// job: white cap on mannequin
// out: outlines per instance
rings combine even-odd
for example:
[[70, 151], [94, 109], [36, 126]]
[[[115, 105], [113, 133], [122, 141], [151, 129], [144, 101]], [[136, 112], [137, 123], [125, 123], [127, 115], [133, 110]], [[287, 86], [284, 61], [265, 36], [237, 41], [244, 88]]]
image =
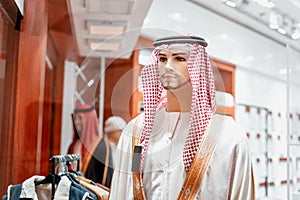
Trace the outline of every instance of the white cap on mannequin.
[[126, 123], [124, 119], [118, 116], [112, 116], [108, 118], [105, 122], [104, 131], [105, 133], [109, 133], [114, 131], [123, 130], [126, 125]]

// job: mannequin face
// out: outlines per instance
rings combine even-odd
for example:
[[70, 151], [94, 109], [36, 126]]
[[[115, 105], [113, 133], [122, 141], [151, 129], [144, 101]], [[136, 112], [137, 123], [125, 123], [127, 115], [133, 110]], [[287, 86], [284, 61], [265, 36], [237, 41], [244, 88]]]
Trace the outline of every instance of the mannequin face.
[[75, 128], [76, 128], [78, 133], [80, 134], [82, 132], [83, 126], [82, 121], [82, 117], [78, 114], [74, 114], [74, 120]]
[[162, 49], [159, 54], [158, 57], [158, 62], [159, 68], [158, 66], [159, 75], [162, 85], [166, 90], [172, 90], [177, 89], [186, 84], [190, 82], [190, 80], [189, 73], [187, 68], [189, 56], [190, 55], [189, 51], [185, 49], [175, 48], [170, 48], [166, 49]]
[[108, 140], [116, 145], [117, 145], [122, 132], [122, 130], [116, 130], [118, 131], [113, 131], [109, 133], [106, 133]]

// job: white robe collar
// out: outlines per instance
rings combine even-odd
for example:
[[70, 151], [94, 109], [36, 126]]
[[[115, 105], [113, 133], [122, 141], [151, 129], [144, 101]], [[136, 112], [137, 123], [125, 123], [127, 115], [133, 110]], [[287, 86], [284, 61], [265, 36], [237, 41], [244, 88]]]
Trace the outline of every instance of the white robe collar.
[[[30, 178], [26, 180], [22, 183], [22, 187], [21, 191], [20, 198], [28, 198], [36, 200], [38, 200], [37, 192], [36, 189], [35, 182], [43, 180], [46, 177], [42, 176], [35, 175]], [[69, 199], [69, 194], [70, 190], [71, 182], [66, 176], [62, 176], [60, 181], [55, 192], [55, 193], [54, 199], [60, 200]], [[51, 191], [51, 184], [45, 184], [45, 187], [50, 189]], [[9, 191], [8, 192], [8, 200], [10, 200]], [[10, 191], [10, 187], [11, 187], [10, 185], [9, 189]]]

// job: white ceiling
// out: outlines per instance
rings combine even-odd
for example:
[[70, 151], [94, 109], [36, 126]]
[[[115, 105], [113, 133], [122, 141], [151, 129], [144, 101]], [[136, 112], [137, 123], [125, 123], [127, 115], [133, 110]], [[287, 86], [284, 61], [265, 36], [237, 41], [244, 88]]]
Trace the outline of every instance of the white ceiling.
[[[73, 31], [75, 35], [80, 56], [116, 58], [130, 58], [131, 52], [134, 48], [140, 33], [140, 28], [152, 2], [152, 0], [134, 1], [136, 0], [68, 0], [68, 7], [71, 18]], [[105, 27], [99, 31], [99, 34], [92, 34], [88, 26], [92, 24], [96, 25], [96, 28]], [[93, 47], [92, 44], [96, 44]], [[112, 31], [112, 33], [108, 33]]]
[[[232, 8], [227, 6], [220, 0], [196, 0], [194, 2], [183, 0], [176, 0], [176, 4], [173, 0], [154, 0], [143, 25], [142, 34], [154, 39], [171, 31], [188, 31], [203, 36], [209, 43], [207, 50], [211, 56], [236, 65], [241, 68], [261, 73], [283, 80], [286, 78], [287, 59], [286, 54], [286, 44], [291, 42], [292, 40], [269, 28], [265, 25], [242, 13]], [[296, 7], [290, 1], [284, 0], [277, 0], [274, 2], [284, 6], [283, 12], [292, 12], [294, 18], [300, 21], [300, 8]], [[292, 74], [300, 74], [300, 61], [292, 67], [299, 70]]]
[[[203, 0], [187, 0], [204, 8], [208, 9], [218, 14], [239, 24], [248, 28], [282, 43], [284, 43], [291, 38], [285, 36], [281, 34], [276, 30], [272, 30], [268, 27], [270, 20], [270, 14], [276, 11], [282, 14], [282, 16], [289, 20], [282, 21], [288, 23], [288, 22], [292, 23], [300, 28], [300, 0], [229, 0], [235, 2], [247, 2], [242, 4], [236, 8], [232, 8], [228, 6], [221, 0], [213, 0], [209, 1]], [[263, 2], [272, 2], [275, 7], [271, 8], [268, 8], [258, 3], [258, 1]]]
[[[256, 20], [262, 12], [268, 12], [260, 7], [255, 6], [251, 0], [244, 0], [251, 2], [242, 12], [228, 6], [221, 0], [142, 0], [68, 0], [68, 5], [72, 18], [72, 26], [75, 34], [80, 55], [83, 56], [117, 58], [129, 58], [138, 38], [140, 34], [153, 39], [167, 34], [171, 31], [188, 31], [202, 36], [208, 41], [209, 45], [207, 48], [209, 55], [224, 61], [234, 64], [240, 68], [265, 74], [281, 80], [286, 79], [287, 58], [286, 44], [291, 42], [291, 39], [271, 29], [266, 25]], [[272, 0], [282, 13], [287, 15], [292, 18], [298, 23], [300, 23], [300, 0]], [[88, 32], [88, 20], [99, 24], [112, 26], [125, 24], [124, 32], [114, 34], [100, 35], [93, 35]], [[100, 50], [92, 50], [89, 45], [89, 41], [99, 41], [103, 44], [112, 49], [119, 48], [119, 50]], [[296, 81], [300, 83], [297, 79], [300, 75], [300, 61], [295, 61], [293, 67], [293, 75]], [[299, 53], [294, 53], [294, 57], [300, 57]], [[237, 2], [242, 0], [231, 0]]]

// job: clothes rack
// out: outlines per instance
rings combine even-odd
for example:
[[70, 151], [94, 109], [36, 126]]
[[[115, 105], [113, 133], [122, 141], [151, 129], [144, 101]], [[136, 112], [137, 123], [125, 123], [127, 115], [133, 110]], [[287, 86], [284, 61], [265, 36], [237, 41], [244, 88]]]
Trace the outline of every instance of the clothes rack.
[[58, 163], [65, 162], [63, 163], [69, 162], [73, 162], [77, 160], [77, 171], [79, 171], [80, 167], [80, 155], [78, 154], [69, 154], [65, 155], [57, 155], [53, 156], [50, 158], [51, 164], [51, 171], [52, 181], [51, 200], [53, 200], [54, 199], [56, 178], [55, 175], [56, 174], [55, 169], [56, 163]]

